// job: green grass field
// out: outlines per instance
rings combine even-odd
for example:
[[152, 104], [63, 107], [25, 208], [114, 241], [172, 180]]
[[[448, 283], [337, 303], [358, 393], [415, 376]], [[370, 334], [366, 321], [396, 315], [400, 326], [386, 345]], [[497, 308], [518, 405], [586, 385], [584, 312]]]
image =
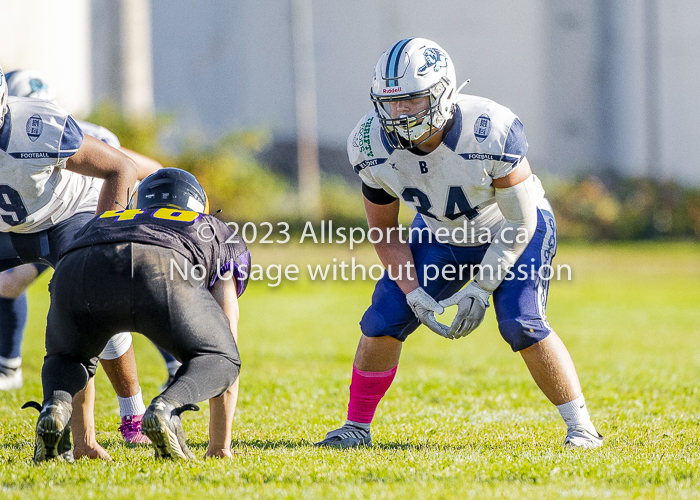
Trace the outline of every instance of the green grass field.
[[[34, 465], [31, 460], [36, 411], [18, 409], [26, 400], [41, 399], [40, 372], [43, 354], [43, 330], [48, 302], [47, 277], [31, 286], [31, 317], [23, 352], [25, 387], [17, 392], [0, 394], [0, 498], [398, 498], [700, 498], [700, 473], [697, 465], [700, 449], [700, 248], [694, 243], [604, 246], [561, 246], [555, 263], [571, 265], [573, 280], [551, 283], [548, 317], [573, 354], [594, 421], [607, 440], [603, 448], [592, 451], [565, 451], [561, 446], [566, 430], [557, 413], [535, 386], [520, 358], [499, 336], [491, 308], [483, 325], [472, 336], [455, 341], [443, 340], [422, 326], [406, 343], [396, 379], [379, 408], [373, 426], [374, 447], [349, 451], [319, 450], [310, 445], [344, 421], [353, 354], [359, 337], [358, 321], [370, 300], [373, 282], [286, 282], [276, 288], [255, 281], [241, 300], [240, 344], [243, 361], [239, 409], [234, 422], [234, 459], [170, 463], [154, 462], [151, 447], [127, 448], [116, 431], [119, 420], [117, 401], [103, 373], [98, 373], [98, 439], [114, 458], [113, 464], [82, 460], [72, 465], [61, 463]], [[348, 250], [318, 247], [268, 249], [261, 245], [253, 248], [255, 263], [325, 263], [350, 257]], [[148, 403], [167, 374], [156, 350], [143, 337], [135, 336], [142, 389]], [[184, 424], [193, 452], [202, 457], [207, 445], [208, 405], [204, 403], [201, 412], [184, 414]], [[376, 263], [370, 247], [354, 253], [363, 262]]]

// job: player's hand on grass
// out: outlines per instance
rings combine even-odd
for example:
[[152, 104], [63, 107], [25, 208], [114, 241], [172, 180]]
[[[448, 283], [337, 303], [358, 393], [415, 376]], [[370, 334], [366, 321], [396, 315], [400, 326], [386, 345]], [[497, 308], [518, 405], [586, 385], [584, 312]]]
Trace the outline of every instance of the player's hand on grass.
[[112, 461], [112, 457], [108, 453], [102, 446], [95, 442], [88, 444], [79, 443], [74, 446], [73, 453], [74, 459], [77, 460], [84, 457], [91, 459], [99, 459], [108, 461]]
[[444, 308], [458, 304], [458, 311], [448, 331], [447, 338], [460, 338], [468, 335], [478, 327], [482, 322], [484, 318], [486, 309], [489, 307], [489, 298], [491, 293], [481, 288], [475, 280], [464, 288], [448, 298], [438, 303]]
[[448, 332], [449, 328], [435, 319], [435, 314], [443, 314], [444, 308], [427, 293], [423, 288], [420, 287], [406, 294], [406, 299], [409, 305], [420, 321], [423, 324], [440, 336], [448, 338]]
[[205, 459], [212, 458], [233, 458], [233, 455], [229, 447], [225, 449], [208, 449], [204, 456]]

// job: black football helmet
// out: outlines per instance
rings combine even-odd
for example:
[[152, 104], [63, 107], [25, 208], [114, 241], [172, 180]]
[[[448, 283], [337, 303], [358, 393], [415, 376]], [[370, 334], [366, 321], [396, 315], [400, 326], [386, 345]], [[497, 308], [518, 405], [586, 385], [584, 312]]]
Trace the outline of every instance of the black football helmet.
[[194, 175], [184, 170], [176, 168], [163, 168], [145, 178], [140, 184], [129, 205], [130, 208], [145, 209], [156, 207], [164, 207], [175, 208], [207, 214], [209, 213], [209, 203], [206, 193]]

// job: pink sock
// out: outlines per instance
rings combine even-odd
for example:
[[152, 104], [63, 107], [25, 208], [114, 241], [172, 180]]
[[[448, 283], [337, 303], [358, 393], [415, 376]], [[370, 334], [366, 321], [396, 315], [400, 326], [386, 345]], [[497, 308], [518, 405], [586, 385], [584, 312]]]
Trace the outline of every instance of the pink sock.
[[359, 370], [353, 366], [352, 380], [350, 388], [350, 398], [348, 408], [348, 420], [360, 423], [371, 423], [378, 404], [392, 383], [398, 367], [382, 372], [368, 372]]

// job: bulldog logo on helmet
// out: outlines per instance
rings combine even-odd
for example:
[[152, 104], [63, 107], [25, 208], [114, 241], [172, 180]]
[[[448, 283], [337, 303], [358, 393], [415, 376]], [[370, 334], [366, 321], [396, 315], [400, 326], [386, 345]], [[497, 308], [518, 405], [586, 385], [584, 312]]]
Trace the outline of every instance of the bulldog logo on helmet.
[[423, 76], [428, 73], [431, 67], [436, 72], [443, 68], [447, 68], [447, 60], [445, 54], [434, 48], [427, 48], [423, 54], [426, 60], [426, 64], [418, 69], [417, 74], [419, 76]]

